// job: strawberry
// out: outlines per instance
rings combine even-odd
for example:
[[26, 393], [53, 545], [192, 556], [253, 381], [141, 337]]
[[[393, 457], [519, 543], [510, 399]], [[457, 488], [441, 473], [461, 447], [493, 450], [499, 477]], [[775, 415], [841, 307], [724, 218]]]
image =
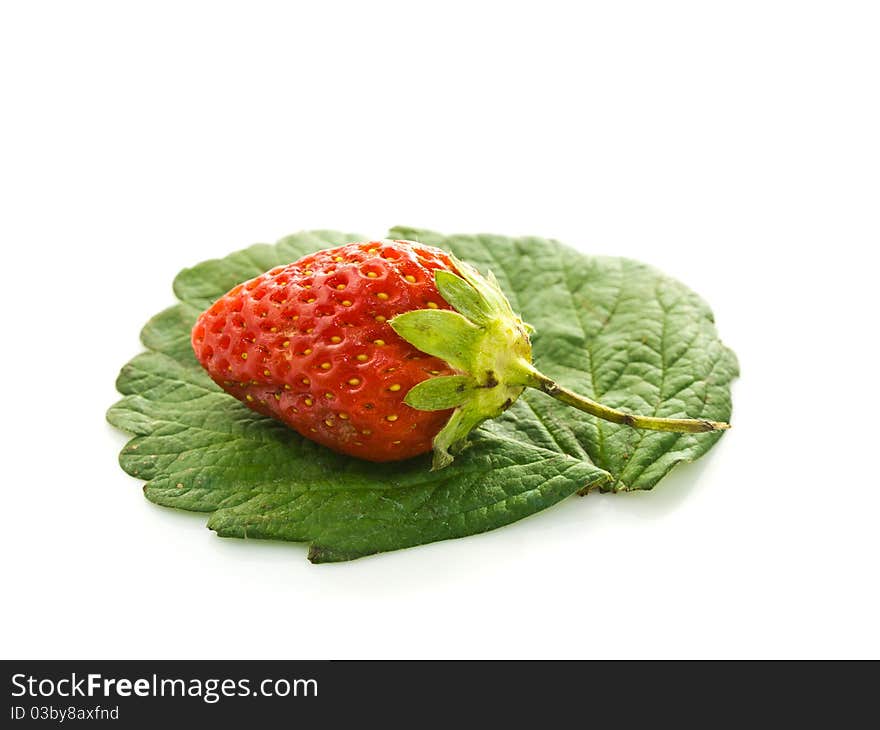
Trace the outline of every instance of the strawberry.
[[611, 421], [640, 428], [692, 432], [718, 430], [728, 425], [708, 421], [644, 417], [617, 411], [568, 391], [531, 366], [530, 328], [515, 314], [491, 273], [485, 279], [473, 268], [438, 249], [407, 241], [372, 241], [323, 250], [239, 284], [199, 316], [192, 331], [192, 346], [199, 361], [219, 386], [257, 412], [281, 420], [304, 436], [339, 452], [376, 462], [399, 460], [434, 450], [434, 469], [448, 465], [473, 428], [507, 409], [527, 387], [534, 387], [574, 407]]
[[444, 361], [421, 352], [398, 336], [387, 322], [398, 313], [425, 308], [450, 309], [434, 285], [434, 270], [455, 271], [449, 257], [438, 249], [395, 241], [354, 243], [312, 254], [236, 286], [200, 316], [192, 332], [192, 342], [197, 358], [218, 385], [256, 411], [281, 420], [304, 436], [335, 450], [372, 461], [398, 460], [431, 450], [433, 438], [449, 418], [450, 411], [426, 412], [407, 407], [402, 400], [414, 385], [432, 376], [454, 373]]

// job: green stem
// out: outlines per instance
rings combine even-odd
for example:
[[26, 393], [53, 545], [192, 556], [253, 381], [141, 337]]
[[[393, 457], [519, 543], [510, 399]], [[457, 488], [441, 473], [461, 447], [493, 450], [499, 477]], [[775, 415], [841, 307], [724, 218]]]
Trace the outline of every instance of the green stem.
[[538, 371], [529, 363], [523, 361], [519, 364], [525, 372], [525, 385], [535, 388], [570, 406], [610, 422], [626, 425], [636, 428], [679, 433], [695, 433], [725, 430], [731, 428], [728, 423], [699, 419], [677, 419], [653, 417], [627, 413], [604, 405], [566, 389]]

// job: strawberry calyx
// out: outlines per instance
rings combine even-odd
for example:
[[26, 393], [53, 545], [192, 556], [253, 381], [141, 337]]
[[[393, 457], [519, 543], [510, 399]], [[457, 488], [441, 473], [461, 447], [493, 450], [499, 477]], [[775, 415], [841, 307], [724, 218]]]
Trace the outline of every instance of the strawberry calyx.
[[643, 416], [614, 409], [568, 390], [540, 372], [532, 364], [530, 334], [534, 330], [515, 313], [491, 272], [485, 277], [468, 264], [450, 257], [459, 275], [438, 268], [434, 274], [437, 290], [455, 311], [435, 309], [413, 310], [396, 316], [388, 322], [398, 335], [421, 351], [446, 361], [457, 374], [431, 378], [412, 387], [403, 402], [416, 410], [431, 411], [454, 409], [449, 419], [433, 440], [434, 453], [432, 471], [444, 468], [453, 462], [454, 456], [463, 446], [469, 433], [483, 421], [497, 417], [512, 405], [527, 387], [535, 388], [568, 405], [607, 421], [636, 428], [682, 433], [696, 433], [726, 430], [730, 424], [700, 419]]
[[454, 409], [447, 423], [433, 440], [434, 456], [432, 469], [437, 470], [449, 465], [471, 431], [483, 421], [499, 416], [516, 401], [531, 380], [531, 346], [529, 335], [532, 328], [515, 313], [491, 272], [485, 278], [471, 266], [453, 258], [453, 262], [460, 276], [445, 270], [435, 270], [435, 282], [439, 292], [455, 311], [434, 309], [414, 310], [394, 317], [389, 323], [398, 335], [423, 352], [445, 360], [458, 374], [431, 378], [416, 385], [407, 393], [404, 402], [411, 407], [427, 411]]

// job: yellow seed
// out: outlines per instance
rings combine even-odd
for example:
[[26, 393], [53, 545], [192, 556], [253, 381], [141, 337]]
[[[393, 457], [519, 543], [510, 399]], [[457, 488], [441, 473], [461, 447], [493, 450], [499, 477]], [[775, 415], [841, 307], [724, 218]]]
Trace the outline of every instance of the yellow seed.
[[265, 376], [269, 376], [270, 375], [270, 371], [267, 369], [263, 371], [263, 373]]
[[355, 441], [354, 444], [358, 446], [363, 446], [363, 443], [359, 441]]
[[386, 416], [386, 420], [393, 422], [397, 420], [398, 420], [398, 416], [393, 414], [391, 415]]
[[313, 426], [311, 429], [310, 427], [310, 431], [314, 433], [317, 433], [317, 428], [316, 430]]
[[352, 378], [348, 380], [348, 383], [353, 386], [360, 384], [360, 379], [356, 378]]
[[313, 401], [311, 398], [307, 398], [304, 400], [304, 404], [308, 406], [309, 406], [313, 405]]
[[282, 347], [285, 348], [289, 347], [291, 341], [287, 340], [282, 343]]
[[377, 346], [383, 346], [385, 345], [385, 341], [381, 339], [377, 339], [372, 342]]
[[367, 272], [367, 277], [371, 278], [375, 278], [379, 275], [375, 272], [371, 271], [369, 272]]
[[276, 327], [272, 327], [271, 329], [270, 327], [270, 332], [277, 332], [278, 328]]
[[325, 362], [321, 364], [320, 367], [325, 370], [330, 369], [331, 365], [331, 363], [327, 362]]
[[416, 279], [413, 275], [407, 275], [403, 278], [405, 278], [405, 280], [411, 283], [415, 283]]
[[312, 349], [310, 348], [306, 348], [308, 349], [305, 349], [303, 354], [306, 355], [308, 355], [312, 353]]
[[378, 254], [378, 249], [374, 248], [368, 250], [368, 254], [371, 255], [375, 255], [377, 252]]
[[313, 303], [315, 300], [315, 298], [311, 298], [307, 299], [306, 303]]
[[363, 354], [360, 354], [356, 356], [356, 360], [363, 362], [367, 360], [368, 359], [367, 355]]
[[281, 395], [277, 393], [273, 395], [276, 401], [280, 401], [281, 397]]
[[399, 391], [401, 389], [401, 385], [399, 384], [394, 384], [388, 387], [389, 390], [395, 392]]
[[370, 429], [365, 429], [360, 432], [364, 435], [369, 435], [372, 433]]
[[340, 291], [346, 289], [345, 284], [340, 284], [336, 286], [336, 289]]
[[341, 302], [342, 306], [348, 307], [352, 305], [352, 302], [349, 300], [344, 300]]
[[387, 322], [386, 321], [386, 317], [382, 316], [383, 315], [379, 315], [374, 318], [376, 322], [381, 323]]
[[338, 263], [342, 262], [343, 260], [344, 259], [340, 256], [336, 256], [333, 260]]
[[291, 390], [291, 386], [288, 384], [284, 384], [284, 389], [287, 390]]
[[325, 419], [324, 423], [329, 427], [332, 427], [333, 423], [334, 422], [330, 419]]
[[399, 440], [394, 440], [396, 441], [392, 441], [393, 446], [394, 445], [397, 445], [401, 443], [401, 441]]
[[389, 297], [387, 293], [381, 292], [376, 295], [378, 299], [383, 301], [388, 300]]
[[328, 399], [333, 399], [334, 397], [333, 393], [331, 392], [326, 392], [325, 394], [325, 398]]
[[337, 343], [341, 342], [341, 337], [337, 336], [332, 336], [331, 338], [331, 342], [333, 343]]
[[253, 380], [252, 379], [251, 384], [256, 385], [260, 384], [257, 382], [259, 381]]
[[309, 269], [307, 269], [303, 272], [307, 275], [311, 275], [314, 273], [313, 270]]
[[305, 385], [309, 385], [310, 383], [310, 382], [309, 378], [305, 377], [306, 378], [302, 378], [301, 382]]
[[247, 394], [246, 397], [246, 398], [249, 402], [253, 402], [254, 400], [253, 396], [251, 394]]
[[305, 330], [306, 335], [307, 334], [309, 334], [313, 333], [314, 329], [313, 327]]
[[438, 306], [435, 302], [429, 301], [427, 304], [428, 308], [435, 309], [439, 308], [438, 307]]
[[339, 413], [338, 415], [340, 419], [344, 420], [348, 420], [349, 419], [349, 415], [346, 413]]
[[431, 369], [430, 374], [435, 375], [437, 375], [441, 372], [437, 370], [432, 370]]
[[240, 357], [244, 360], [246, 360], [248, 356], [248, 354], [247, 352], [243, 352]]

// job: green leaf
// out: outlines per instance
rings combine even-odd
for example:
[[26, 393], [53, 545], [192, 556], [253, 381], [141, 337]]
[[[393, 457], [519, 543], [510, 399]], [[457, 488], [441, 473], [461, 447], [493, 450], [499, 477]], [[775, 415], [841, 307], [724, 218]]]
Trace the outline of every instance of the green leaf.
[[459, 313], [447, 310], [435, 310], [425, 309], [407, 312], [394, 317], [389, 323], [396, 333], [420, 350], [444, 360], [457, 370], [470, 371], [473, 352], [481, 331]]
[[410, 389], [404, 400], [407, 405], [420, 410], [433, 411], [449, 409], [460, 405], [470, 398], [471, 391], [477, 383], [469, 376], [463, 375], [452, 375], [454, 376], [434, 377], [423, 381]]
[[[145, 327], [141, 337], [147, 350], [122, 368], [117, 384], [123, 398], [108, 411], [108, 421], [135, 436], [123, 449], [119, 461], [126, 472], [145, 481], [145, 495], [156, 504], [209, 513], [209, 526], [220, 535], [308, 542], [314, 562], [336, 561], [491, 530], [544, 510], [580, 490], [651, 489], [677, 462], [695, 460], [715, 443], [721, 434], [676, 434], [640, 431], [603, 422], [530, 389], [500, 418], [487, 422], [471, 435], [465, 450], [443, 471], [430, 471], [430, 456], [392, 464], [374, 464], [336, 454], [303, 438], [280, 423], [257, 415], [217, 388], [197, 363], [189, 346], [189, 331], [198, 313], [238, 282], [318, 249], [365, 238], [359, 235], [319, 231], [291, 235], [274, 245], [259, 245], [182, 271], [173, 284], [180, 303], [158, 314]], [[728, 420], [730, 415], [730, 382], [737, 373], [736, 358], [717, 338], [709, 309], [693, 292], [649, 267], [629, 260], [587, 257], [550, 240], [481, 235], [448, 237], [416, 229], [394, 229], [390, 236], [423, 241], [444, 248], [483, 271], [494, 269], [515, 310], [538, 329], [533, 339], [536, 366], [556, 381], [601, 402], [634, 412]]]

